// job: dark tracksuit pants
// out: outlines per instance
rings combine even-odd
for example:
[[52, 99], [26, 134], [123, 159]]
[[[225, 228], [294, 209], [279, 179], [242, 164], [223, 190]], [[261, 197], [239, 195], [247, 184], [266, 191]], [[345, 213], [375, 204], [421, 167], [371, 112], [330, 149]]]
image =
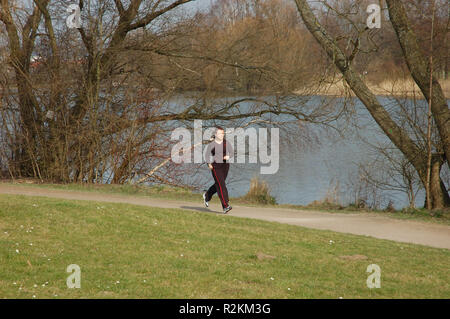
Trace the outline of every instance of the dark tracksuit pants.
[[228, 198], [228, 192], [225, 183], [226, 178], [228, 174], [229, 168], [230, 163], [212, 163], [213, 169], [211, 170], [215, 183], [208, 190], [206, 194], [206, 201], [210, 201], [213, 195], [217, 192], [221, 202], [223, 208], [227, 207], [229, 199]]

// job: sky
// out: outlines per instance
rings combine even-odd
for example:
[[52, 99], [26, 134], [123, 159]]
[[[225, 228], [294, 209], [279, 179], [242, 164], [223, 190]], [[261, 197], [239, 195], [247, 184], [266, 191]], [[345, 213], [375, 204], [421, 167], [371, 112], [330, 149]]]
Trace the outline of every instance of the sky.
[[190, 10], [194, 10], [193, 11], [200, 9], [201, 10], [205, 10], [205, 9], [210, 7], [211, 3], [215, 2], [213, 1], [215, 0], [197, 0], [190, 3], [185, 4], [184, 6]]

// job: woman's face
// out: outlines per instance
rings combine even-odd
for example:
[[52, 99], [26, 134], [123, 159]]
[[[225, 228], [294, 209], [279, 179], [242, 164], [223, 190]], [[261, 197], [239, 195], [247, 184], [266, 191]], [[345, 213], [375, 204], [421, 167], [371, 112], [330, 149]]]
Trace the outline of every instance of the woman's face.
[[216, 134], [216, 138], [221, 141], [222, 139], [223, 141], [224, 135], [225, 135], [224, 130], [219, 130], [221, 129], [217, 130]]

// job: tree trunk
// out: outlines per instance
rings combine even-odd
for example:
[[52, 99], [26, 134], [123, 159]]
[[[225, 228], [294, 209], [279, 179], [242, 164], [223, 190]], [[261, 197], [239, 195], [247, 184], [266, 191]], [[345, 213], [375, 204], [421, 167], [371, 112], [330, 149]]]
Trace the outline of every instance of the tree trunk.
[[450, 161], [450, 111], [445, 97], [436, 76], [433, 76], [432, 87], [432, 95], [430, 98], [430, 80], [431, 70], [419, 47], [416, 36], [409, 23], [404, 6], [400, 0], [386, 0], [390, 19], [396, 33], [408, 67], [411, 74], [427, 101], [433, 100], [431, 106], [434, 120], [438, 129], [442, 144], [443, 149], [446, 156], [446, 160]]
[[[432, 209], [443, 209], [450, 206], [450, 198], [444, 183], [443, 182], [440, 177], [440, 173], [444, 160], [443, 156], [438, 154], [433, 154], [432, 159], [431, 169], [430, 190], [430, 196]], [[426, 174], [421, 176], [422, 182], [426, 181]], [[425, 199], [424, 207], [427, 208], [427, 200]]]

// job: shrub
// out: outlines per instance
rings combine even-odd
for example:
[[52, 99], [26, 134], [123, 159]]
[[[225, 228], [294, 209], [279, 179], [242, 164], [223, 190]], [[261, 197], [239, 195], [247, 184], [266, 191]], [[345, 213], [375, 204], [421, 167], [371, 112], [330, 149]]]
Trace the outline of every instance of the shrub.
[[265, 204], [265, 205], [270, 204], [275, 205], [276, 201], [275, 197], [271, 196], [269, 188], [265, 181], [261, 181], [257, 176], [251, 179], [249, 192], [242, 198], [247, 201], [252, 203]]

